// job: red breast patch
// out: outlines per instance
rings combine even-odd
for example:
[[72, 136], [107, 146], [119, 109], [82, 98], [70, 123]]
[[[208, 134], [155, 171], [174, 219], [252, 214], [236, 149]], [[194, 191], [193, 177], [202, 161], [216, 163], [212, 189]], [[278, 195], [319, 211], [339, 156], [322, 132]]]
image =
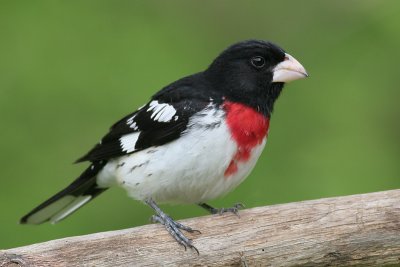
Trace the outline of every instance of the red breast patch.
[[237, 143], [238, 149], [234, 157], [230, 163], [224, 174], [226, 178], [231, 175], [237, 172], [238, 169], [237, 162], [246, 162], [250, 157], [251, 150], [256, 146], [262, 143], [262, 142], [268, 133], [269, 125], [269, 118], [266, 117], [252, 108], [239, 103], [229, 102], [231, 101], [225, 101], [223, 106], [226, 113], [226, 121], [231, 133], [233, 139]]

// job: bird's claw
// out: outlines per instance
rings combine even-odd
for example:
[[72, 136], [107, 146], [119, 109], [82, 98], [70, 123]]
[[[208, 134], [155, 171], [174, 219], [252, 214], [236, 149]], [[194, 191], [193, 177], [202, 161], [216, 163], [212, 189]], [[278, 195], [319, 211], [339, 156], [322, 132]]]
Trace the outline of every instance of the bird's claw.
[[199, 252], [198, 250], [192, 243], [192, 239], [187, 238], [181, 231], [182, 230], [186, 231], [190, 233], [195, 233], [195, 232], [200, 234], [202, 233], [198, 230], [193, 229], [180, 223], [175, 221], [170, 217], [166, 215], [165, 217], [162, 217], [158, 215], [153, 215], [150, 220], [154, 223], [159, 223], [165, 226], [166, 229], [170, 234], [178, 243], [184, 247], [185, 251], [186, 251], [188, 247], [194, 250], [199, 256]]
[[237, 203], [232, 206], [234, 207], [224, 208], [215, 209], [215, 212], [212, 213], [216, 214], [218, 214], [217, 213], [221, 215], [224, 213], [229, 212], [231, 212], [240, 218], [239, 211], [239, 210], [244, 208], [245, 206], [241, 203]]

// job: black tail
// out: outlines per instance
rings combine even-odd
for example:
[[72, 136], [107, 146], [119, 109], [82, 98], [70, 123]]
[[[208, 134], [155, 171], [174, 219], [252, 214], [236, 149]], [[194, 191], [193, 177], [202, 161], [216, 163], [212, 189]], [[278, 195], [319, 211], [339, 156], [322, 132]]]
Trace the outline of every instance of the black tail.
[[96, 176], [106, 163], [106, 161], [93, 162], [74, 182], [73, 182], [67, 187], [41, 204], [26, 215], [21, 218], [20, 223], [25, 224], [39, 224], [48, 221], [52, 223], [56, 223], [70, 215], [75, 211], [93, 199], [108, 188], [98, 188], [96, 181]]

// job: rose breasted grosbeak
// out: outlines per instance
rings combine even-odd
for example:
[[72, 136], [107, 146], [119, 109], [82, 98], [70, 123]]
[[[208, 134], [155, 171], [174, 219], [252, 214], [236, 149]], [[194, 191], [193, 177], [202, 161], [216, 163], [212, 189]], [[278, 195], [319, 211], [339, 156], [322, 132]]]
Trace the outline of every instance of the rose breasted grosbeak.
[[76, 162], [90, 161], [90, 165], [80, 176], [67, 187], [34, 209], [21, 219], [21, 223], [38, 224], [48, 221], [55, 223], [65, 218], [113, 185], [118, 185], [126, 189], [129, 196], [147, 204], [156, 211], [151, 220], [163, 224], [170, 234], [182, 245], [197, 250], [192, 243], [180, 230], [193, 232], [194, 230], [175, 221], [161, 210], [156, 203], [190, 203], [197, 204], [213, 213], [230, 211], [236, 213], [240, 205], [225, 209], [217, 209], [205, 204], [210, 200], [225, 194], [240, 184], [252, 170], [266, 143], [269, 127], [270, 118], [274, 103], [280, 94], [285, 82], [303, 78], [308, 76], [302, 65], [290, 55], [274, 44], [265, 41], [249, 40], [232, 45], [220, 54], [205, 71], [180, 79], [165, 87], [153, 96], [147, 104], [115, 123], [98, 144]]

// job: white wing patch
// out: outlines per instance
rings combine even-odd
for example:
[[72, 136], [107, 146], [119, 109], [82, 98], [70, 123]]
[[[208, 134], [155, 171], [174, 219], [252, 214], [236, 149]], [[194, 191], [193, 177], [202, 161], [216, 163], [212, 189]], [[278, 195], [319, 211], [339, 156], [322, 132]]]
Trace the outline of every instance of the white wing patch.
[[150, 102], [149, 107], [146, 111], [152, 111], [151, 119], [154, 119], [155, 121], [164, 122], [169, 122], [173, 118], [176, 113], [176, 112], [175, 108], [171, 105], [165, 103], [161, 104], [157, 101], [155, 100]]
[[140, 133], [138, 132], [134, 133], [125, 135], [120, 138], [120, 143], [122, 150], [126, 152], [126, 153], [130, 153], [134, 151], [135, 151], [135, 146], [138, 139]]
[[128, 119], [126, 123], [127, 123], [127, 125], [134, 130], [138, 130], [138, 127], [135, 121], [134, 120], [135, 116], [136, 117], [136, 114], [134, 115]]
[[136, 116], [136, 114], [134, 115], [127, 120], [127, 124], [130, 125], [133, 123], [134, 123], [134, 119]]
[[130, 128], [132, 128], [134, 130], [138, 130], [138, 128], [136, 122], [132, 122], [134, 123], [130, 124]]

